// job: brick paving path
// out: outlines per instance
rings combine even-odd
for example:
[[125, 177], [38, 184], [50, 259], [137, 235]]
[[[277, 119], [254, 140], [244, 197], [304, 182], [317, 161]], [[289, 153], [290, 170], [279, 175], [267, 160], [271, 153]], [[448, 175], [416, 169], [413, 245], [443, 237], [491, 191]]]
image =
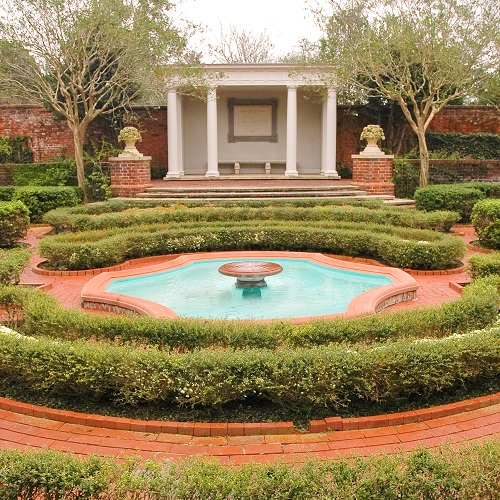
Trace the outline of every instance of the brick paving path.
[[[16, 403], [0, 398], [0, 449], [50, 448], [85, 455], [115, 456], [138, 455], [145, 458], [181, 459], [191, 455], [212, 456], [227, 464], [241, 464], [247, 462], [268, 462], [278, 460], [298, 462], [313, 458], [323, 459], [352, 455], [364, 456], [381, 452], [391, 453], [410, 450], [420, 446], [434, 447], [444, 443], [457, 443], [500, 436], [500, 393], [486, 398], [480, 398], [468, 404], [464, 403], [451, 415], [440, 407], [422, 411], [398, 414], [398, 425], [387, 425], [390, 416], [373, 417], [372, 428], [360, 428], [362, 419], [344, 419], [344, 430], [321, 432], [290, 432], [283, 434], [259, 434], [258, 425], [254, 427], [250, 435], [220, 435], [205, 436], [206, 424], [194, 424], [200, 432], [195, 431], [192, 423], [188, 434], [181, 426], [168, 432], [147, 431], [144, 423], [127, 419], [124, 425], [114, 423], [113, 419], [105, 424], [87, 416], [64, 411], [56, 418], [49, 417], [44, 409]], [[468, 278], [464, 271], [448, 275], [415, 275], [420, 287], [418, 300], [393, 306], [391, 310], [441, 303], [459, 297], [459, 291], [449, 286], [450, 282], [455, 283], [467, 282]], [[41, 276], [27, 270], [22, 277], [22, 282], [43, 284], [64, 306], [79, 308], [79, 292], [89, 276], [67, 277]], [[37, 239], [47, 232], [47, 227], [33, 227], [27, 240], [36, 247]], [[472, 227], [460, 227], [466, 242], [476, 239]], [[37, 264], [40, 259], [35, 255], [31, 263]]]

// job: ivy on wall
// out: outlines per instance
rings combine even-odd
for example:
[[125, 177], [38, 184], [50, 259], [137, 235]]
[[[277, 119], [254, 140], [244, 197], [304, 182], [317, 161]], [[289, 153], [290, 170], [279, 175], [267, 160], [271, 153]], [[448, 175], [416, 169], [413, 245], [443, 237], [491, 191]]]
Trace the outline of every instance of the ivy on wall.
[[10, 163], [21, 164], [32, 163], [34, 158], [34, 154], [30, 147], [29, 143], [30, 137], [28, 136], [14, 136], [10, 137], [4, 136], [0, 136], [0, 164]]

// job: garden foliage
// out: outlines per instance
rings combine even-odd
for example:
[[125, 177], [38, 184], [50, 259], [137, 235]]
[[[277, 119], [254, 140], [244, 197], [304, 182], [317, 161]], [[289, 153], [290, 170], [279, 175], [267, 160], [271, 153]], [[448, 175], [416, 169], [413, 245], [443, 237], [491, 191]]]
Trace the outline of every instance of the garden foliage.
[[472, 211], [475, 204], [479, 201], [488, 198], [500, 198], [500, 183], [471, 183], [444, 185], [431, 185], [424, 188], [419, 188], [415, 193], [414, 197], [417, 209], [426, 211], [447, 210], [458, 212], [461, 216], [461, 222], [470, 222]]
[[226, 466], [215, 460], [197, 458], [178, 462], [154, 460], [143, 461], [131, 459], [119, 462], [98, 457], [82, 458], [53, 451], [29, 451], [22, 453], [16, 450], [0, 451], [0, 495], [4, 500], [33, 499], [79, 499], [122, 500], [126, 498], [152, 500], [216, 499], [263, 500], [348, 500], [375, 499], [379, 500], [418, 499], [469, 500], [475, 498], [496, 498], [500, 481], [500, 442], [493, 440], [485, 442], [458, 447], [441, 447], [435, 450], [418, 449], [409, 453], [386, 456], [380, 455], [367, 458], [339, 458], [325, 461], [311, 460], [301, 464], [287, 464], [280, 462], [269, 464], [247, 464], [237, 467]]
[[[379, 402], [394, 400], [403, 401], [416, 395], [429, 396], [460, 383], [486, 377], [497, 377], [500, 373], [500, 326], [487, 327], [482, 330], [465, 331], [462, 320], [471, 328], [491, 322], [498, 310], [499, 278], [490, 278], [468, 286], [464, 298], [451, 305], [443, 305], [427, 315], [420, 311], [399, 316], [401, 331], [376, 341], [366, 342], [364, 337], [370, 338], [370, 318], [373, 325], [395, 327], [397, 320], [385, 320], [376, 316], [340, 322], [347, 329], [345, 340], [334, 338], [325, 343], [330, 324], [335, 329], [335, 320], [313, 323], [302, 326], [276, 322], [275, 332], [297, 345], [281, 345], [265, 348], [252, 346], [195, 348], [191, 351], [150, 346], [97, 340], [96, 334], [88, 340], [65, 340], [75, 334], [75, 317], [86, 330], [85, 335], [89, 338], [92, 327], [102, 325], [106, 333], [114, 318], [99, 320], [68, 315], [56, 310], [52, 313], [34, 303], [25, 308], [25, 324], [19, 329], [30, 335], [3, 332], [0, 348], [0, 375], [5, 383], [22, 384], [28, 392], [46, 393], [76, 397], [81, 401], [102, 399], [134, 405], [144, 403], [216, 406], [249, 398], [266, 400], [303, 409], [319, 405], [337, 410], [352, 400]], [[7, 287], [2, 292], [9, 302], [22, 304], [34, 291], [21, 291]], [[425, 319], [437, 321], [438, 316], [442, 323], [440, 334], [428, 329], [429, 335], [423, 334], [420, 325]], [[126, 340], [127, 324], [133, 326], [133, 322], [116, 318], [115, 334], [120, 328]], [[181, 326], [182, 322], [163, 320], [166, 330]], [[46, 336], [56, 330], [59, 323], [59, 340]], [[234, 333], [245, 332], [246, 325], [242, 324]], [[135, 320], [151, 330], [154, 325]], [[262, 333], [269, 335], [272, 328], [264, 327]], [[217, 322], [221, 330], [225, 322]]]
[[475, 204], [472, 211], [471, 220], [474, 226], [476, 232], [482, 244], [487, 247], [493, 249], [500, 250], [500, 199], [487, 199], [479, 201]]
[[28, 209], [31, 223], [38, 223], [42, 222], [42, 216], [47, 212], [61, 206], [73, 206], [81, 203], [81, 194], [77, 188], [59, 186], [55, 187], [41, 186], [20, 186], [18, 187], [9, 186], [5, 187], [0, 187], [0, 200], [13, 201], [21, 201]]
[[17, 242], [25, 237], [27, 233], [30, 221], [28, 209], [24, 203], [20, 201], [0, 201], [0, 247], [11, 247]]
[[20, 275], [23, 269], [28, 263], [30, 255], [30, 251], [19, 248], [20, 249], [14, 249], [8, 250], [4, 249], [0, 249], [0, 285], [19, 284]]

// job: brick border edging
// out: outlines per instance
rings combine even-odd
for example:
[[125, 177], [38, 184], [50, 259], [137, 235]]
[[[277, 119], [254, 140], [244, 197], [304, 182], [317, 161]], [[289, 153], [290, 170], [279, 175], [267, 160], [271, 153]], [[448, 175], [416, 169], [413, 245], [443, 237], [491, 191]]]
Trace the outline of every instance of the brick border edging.
[[[98, 415], [55, 409], [16, 401], [0, 397], [0, 409], [26, 415], [68, 423], [91, 426], [102, 428], [157, 433], [176, 434], [192, 436], [238, 436], [294, 434], [299, 432], [294, 427], [293, 422], [255, 423], [214, 423], [190, 422], [153, 421]], [[490, 395], [471, 399], [455, 403], [417, 410], [397, 413], [353, 418], [331, 417], [319, 420], [313, 420], [309, 422], [309, 433], [318, 433], [330, 431], [340, 431], [366, 429], [415, 423], [449, 416], [494, 405], [500, 404], [500, 392]]]

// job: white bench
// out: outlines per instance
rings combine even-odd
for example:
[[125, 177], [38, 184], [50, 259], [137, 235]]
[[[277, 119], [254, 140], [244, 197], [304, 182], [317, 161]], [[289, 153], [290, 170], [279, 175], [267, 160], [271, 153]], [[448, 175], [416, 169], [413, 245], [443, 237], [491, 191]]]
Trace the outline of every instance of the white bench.
[[230, 164], [234, 166], [234, 173], [239, 176], [240, 170], [242, 166], [253, 166], [257, 165], [259, 166], [263, 165], [265, 169], [266, 174], [271, 174], [271, 169], [272, 165], [286, 165], [286, 160], [274, 160], [270, 161], [260, 160], [255, 161], [255, 160], [250, 161], [230, 160], [224, 160], [217, 162], [220, 164]]

